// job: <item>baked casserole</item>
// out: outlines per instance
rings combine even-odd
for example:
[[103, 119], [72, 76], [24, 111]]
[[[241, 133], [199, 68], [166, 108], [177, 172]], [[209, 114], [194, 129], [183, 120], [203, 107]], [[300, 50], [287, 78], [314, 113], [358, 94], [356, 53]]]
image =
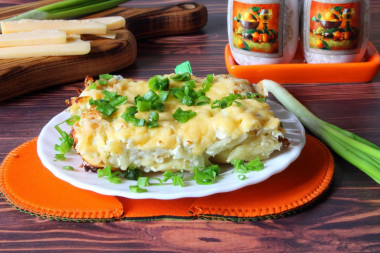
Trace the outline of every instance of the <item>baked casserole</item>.
[[[148, 81], [137, 81], [109, 75], [98, 80], [88, 77], [85, 81], [85, 88], [78, 97], [73, 98], [68, 102], [70, 114], [80, 116], [80, 120], [72, 126], [71, 134], [74, 139], [74, 148], [88, 166], [95, 168], [103, 168], [109, 166], [114, 170], [126, 170], [132, 166], [146, 172], [155, 171], [192, 171], [195, 166], [203, 167], [215, 163], [228, 163], [235, 159], [249, 161], [258, 157], [262, 160], [268, 159], [273, 152], [285, 147], [286, 140], [280, 122], [263, 99], [257, 99], [253, 86], [246, 80], [235, 78], [229, 75], [216, 75], [202, 79], [192, 75], [182, 78], [175, 74], [156, 76]], [[187, 97], [192, 97], [194, 101], [188, 101]], [[107, 105], [112, 105], [113, 109], [108, 108]]]

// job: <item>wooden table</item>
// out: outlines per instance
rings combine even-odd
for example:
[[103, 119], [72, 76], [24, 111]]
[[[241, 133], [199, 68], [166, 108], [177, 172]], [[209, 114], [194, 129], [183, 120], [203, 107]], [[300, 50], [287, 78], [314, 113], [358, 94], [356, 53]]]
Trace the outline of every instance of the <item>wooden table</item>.
[[[138, 222], [80, 223], [50, 221], [19, 212], [9, 205], [4, 199], [0, 197], [0, 251], [21, 251], [25, 250], [46, 251], [106, 251], [110, 250], [149, 251], [206, 251], [235, 252], [250, 251], [323, 252], [340, 251], [347, 252], [380, 251], [380, 186], [359, 170], [334, 154], [335, 162], [335, 177], [329, 193], [311, 207], [296, 214], [283, 218], [252, 222], [230, 222], [201, 220], [183, 221], [167, 220]], [[174, 66], [186, 59], [192, 63], [193, 72], [200, 77], [210, 73], [221, 74], [226, 72], [224, 57], [224, 48], [227, 42], [226, 15], [228, 1], [208, 0], [199, 0], [209, 9], [209, 21], [206, 27], [196, 34], [150, 39], [139, 41], [137, 62], [130, 67], [116, 73], [127, 77], [145, 79], [159, 73], [171, 73]], [[284, 86], [307, 107], [322, 119], [355, 133], [375, 143], [380, 146], [380, 74], [369, 83], [339, 84], [289, 84]], [[64, 100], [76, 94], [76, 89], [82, 87], [82, 81], [39, 91], [8, 100], [0, 103], [0, 161], [14, 148], [38, 135], [41, 129], [52, 117], [66, 108]], [[371, 0], [371, 30], [370, 39], [379, 50], [380, 48], [380, 2]], [[170, 0], [155, 1], [141, 0], [129, 2], [125, 6], [137, 6], [158, 5], [177, 2]], [[28, 0], [0, 0], [1, 7], [13, 4], [26, 3]]]

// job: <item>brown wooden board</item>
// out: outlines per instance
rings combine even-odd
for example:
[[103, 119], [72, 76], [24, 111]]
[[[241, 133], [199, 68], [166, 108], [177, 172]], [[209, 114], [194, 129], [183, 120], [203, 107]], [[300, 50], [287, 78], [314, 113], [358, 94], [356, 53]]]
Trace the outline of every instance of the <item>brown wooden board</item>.
[[[39, 57], [27, 58], [5, 59], [0, 60], [0, 101], [35, 90], [51, 86], [63, 84], [84, 79], [86, 75], [96, 76], [103, 73], [110, 73], [127, 67], [135, 62], [137, 54], [137, 46], [136, 39], [159, 36], [163, 36], [196, 32], [207, 23], [207, 10], [204, 5], [194, 2], [185, 3], [149, 8], [134, 8], [118, 7], [86, 17], [90, 18], [106, 16], [123, 16], [126, 20], [126, 28], [117, 30], [117, 34], [116, 39], [110, 39], [94, 36], [83, 36], [84, 40], [91, 40], [91, 50], [89, 54], [80, 56]], [[0, 9], [0, 17], [4, 19], [37, 7], [57, 1], [49, 0], [30, 4], [25, 4]]]

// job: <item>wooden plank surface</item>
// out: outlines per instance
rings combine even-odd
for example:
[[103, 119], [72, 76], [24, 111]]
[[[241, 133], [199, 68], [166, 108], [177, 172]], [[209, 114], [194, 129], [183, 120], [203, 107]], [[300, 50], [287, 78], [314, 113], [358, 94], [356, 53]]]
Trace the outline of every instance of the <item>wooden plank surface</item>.
[[[119, 7], [106, 11], [94, 14], [88, 17], [93, 18], [105, 16], [123, 16], [126, 20], [126, 28], [115, 30], [117, 34], [115, 39], [108, 39], [96, 36], [82, 36], [82, 38], [91, 42], [91, 50], [89, 54], [76, 56], [38, 57], [28, 58], [6, 59], [0, 59], [0, 101], [19, 95], [43, 88], [64, 84], [81, 80], [84, 76], [89, 75], [96, 76], [103, 73], [108, 73], [123, 69], [134, 63], [136, 59], [137, 50], [136, 39], [169, 35], [191, 33], [197, 31], [207, 23], [207, 9], [202, 5], [194, 2], [185, 4], [168, 4], [157, 7], [143, 8], [131, 8]], [[0, 10], [0, 18], [7, 18], [18, 14], [36, 7], [42, 4], [56, 2], [56, 0], [46, 0], [41, 3], [39, 2], [7, 7]]]
[[[87, 223], [68, 223], [45, 220], [22, 213], [9, 206], [4, 199], [0, 197], [0, 251], [21, 251], [25, 250], [46, 251], [104, 252], [110, 250], [118, 251], [217, 252], [380, 252], [380, 187], [360, 171], [334, 154], [336, 168], [335, 177], [331, 189], [326, 196], [312, 206], [303, 211], [285, 218], [255, 222], [231, 222], [198, 220], [190, 221], [175, 221], [171, 220], [136, 222]], [[143, 39], [138, 42], [138, 53], [136, 62], [128, 68], [114, 73], [132, 78], [146, 79], [155, 74], [171, 73], [175, 65], [185, 60], [190, 60], [195, 74], [202, 77], [210, 73], [220, 74], [226, 73], [223, 51], [227, 41], [226, 19], [227, 1], [211, 0], [198, 1], [208, 7], [209, 23], [199, 32], [188, 35]], [[313, 112], [321, 118], [348, 130], [352, 131], [380, 146], [380, 74], [373, 81], [366, 83], [344, 84], [299, 84], [285, 85], [288, 90]], [[51, 117], [65, 109], [64, 99], [74, 96], [77, 88], [83, 87], [81, 81], [51, 88], [27, 94], [7, 101], [0, 102], [0, 161], [11, 150], [26, 141], [38, 135], [41, 129]], [[380, 1], [371, 1], [371, 31], [370, 38], [376, 47], [380, 48]], [[172, 4], [178, 1], [166, 0], [153, 1], [141, 0], [128, 2], [125, 6], [142, 7], [150, 7], [165, 4]], [[0, 0], [1, 6], [8, 6], [12, 3], [26, 3], [26, 0]]]

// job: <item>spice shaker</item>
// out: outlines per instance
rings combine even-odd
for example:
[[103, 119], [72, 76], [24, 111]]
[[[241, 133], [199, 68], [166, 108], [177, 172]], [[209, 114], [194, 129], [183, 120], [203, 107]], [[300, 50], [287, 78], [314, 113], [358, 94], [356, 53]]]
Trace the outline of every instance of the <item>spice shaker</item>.
[[236, 62], [241, 65], [273, 64], [290, 62], [293, 58], [297, 47], [299, 30], [299, 23], [298, 0], [229, 0], [228, 7], [228, 33], [230, 50]]
[[301, 33], [304, 54], [306, 62], [311, 63], [337, 63], [356, 62], [361, 61], [367, 48], [369, 33], [369, 0], [306, 0], [303, 9], [303, 27]]

